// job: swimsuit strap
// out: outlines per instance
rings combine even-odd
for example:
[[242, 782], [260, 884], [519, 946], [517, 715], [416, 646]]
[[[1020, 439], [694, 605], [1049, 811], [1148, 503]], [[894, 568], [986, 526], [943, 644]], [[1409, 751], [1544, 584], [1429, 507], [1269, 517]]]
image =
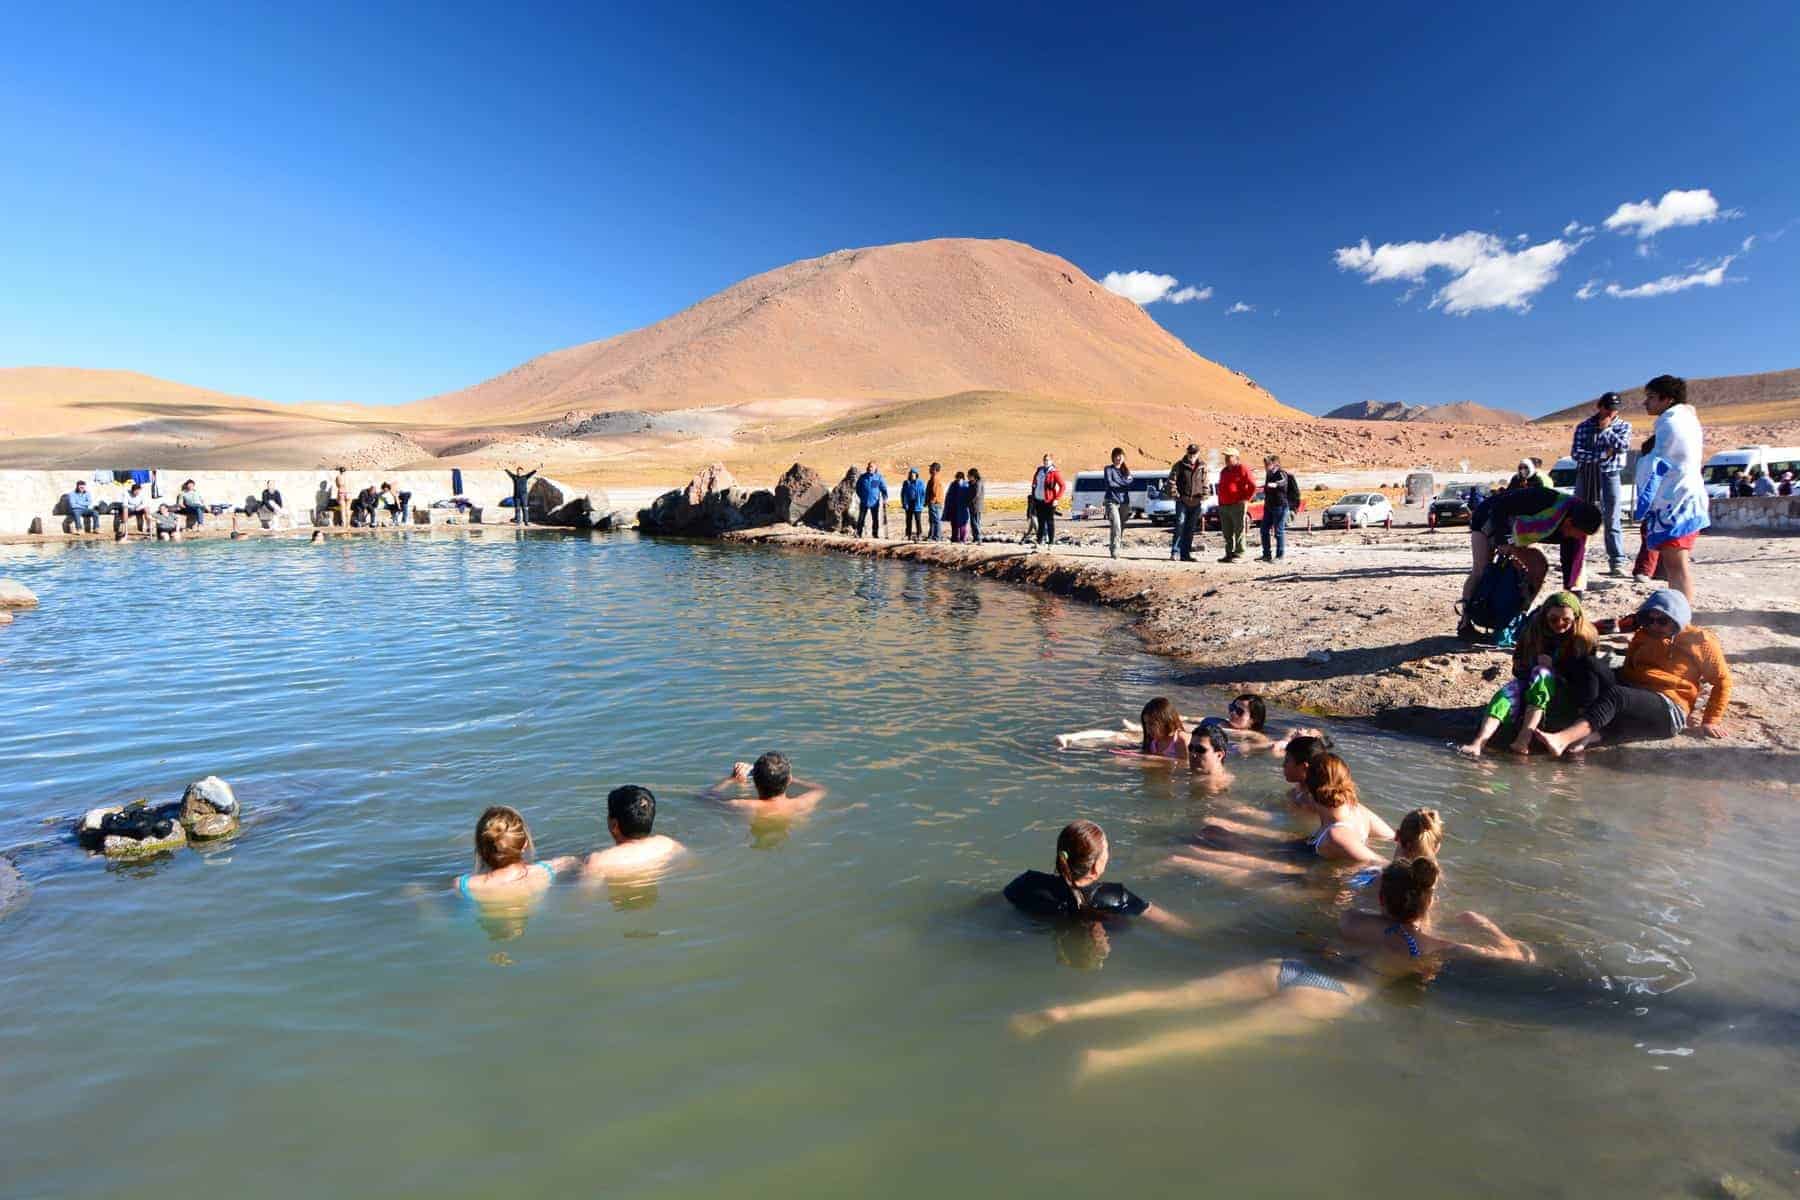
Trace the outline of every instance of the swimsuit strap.
[[468, 887], [469, 875], [465, 874], [457, 877], [455, 887], [465, 899], [473, 899]]
[[1317, 851], [1324, 841], [1331, 830], [1342, 822], [1334, 821], [1317, 831], [1309, 841], [1313, 849]]
[[555, 868], [546, 862], [533, 863], [534, 866], [542, 869], [550, 881], [554, 882], [556, 875]]
[[1407, 928], [1398, 922], [1389, 926], [1385, 932], [1389, 935], [1399, 933], [1407, 944], [1410, 956], [1415, 958], [1420, 957], [1420, 950], [1414, 934]]

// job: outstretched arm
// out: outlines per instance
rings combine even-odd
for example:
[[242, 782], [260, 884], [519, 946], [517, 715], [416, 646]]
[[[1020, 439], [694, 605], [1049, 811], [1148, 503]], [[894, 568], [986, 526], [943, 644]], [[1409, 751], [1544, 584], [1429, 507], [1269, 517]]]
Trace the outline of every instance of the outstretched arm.
[[1456, 924], [1474, 936], [1481, 944], [1461, 943], [1465, 949], [1478, 955], [1508, 961], [1535, 962], [1536, 954], [1529, 945], [1508, 935], [1495, 923], [1481, 914], [1466, 910], [1454, 919]]
[[734, 763], [731, 772], [723, 779], [705, 788], [701, 793], [702, 798], [722, 798], [740, 791], [749, 784], [752, 764], [740, 761]]
[[790, 800], [809, 804], [818, 802], [828, 796], [828, 789], [822, 785], [791, 776], [786, 794]]
[[1190, 935], [1195, 931], [1192, 923], [1152, 903], [1140, 914], [1143, 919], [1168, 932], [1184, 935]]
[[1057, 735], [1055, 741], [1059, 749], [1066, 749], [1090, 745], [1107, 746], [1131, 746], [1140, 744], [1139, 734], [1103, 729], [1089, 729]]

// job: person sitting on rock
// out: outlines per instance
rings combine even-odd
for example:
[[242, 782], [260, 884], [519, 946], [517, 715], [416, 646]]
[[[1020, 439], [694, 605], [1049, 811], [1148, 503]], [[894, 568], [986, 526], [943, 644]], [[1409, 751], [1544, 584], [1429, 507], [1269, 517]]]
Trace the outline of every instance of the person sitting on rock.
[[[745, 808], [760, 816], [798, 817], [809, 813], [827, 794], [827, 788], [792, 777], [789, 758], [780, 751], [769, 751], [753, 762], [735, 762], [730, 775], [706, 791], [708, 795], [725, 798], [733, 805]], [[745, 784], [752, 785], [756, 794], [754, 799], [740, 795]]]
[[611, 847], [589, 853], [582, 862], [582, 875], [588, 879], [647, 874], [662, 867], [686, 849], [675, 839], [652, 832], [656, 811], [656, 800], [648, 788], [629, 785], [612, 790], [607, 797], [608, 830], [615, 844]]
[[488, 807], [481, 815], [475, 828], [474, 845], [479, 870], [456, 877], [454, 887], [463, 897], [478, 902], [515, 902], [532, 898], [546, 890], [554, 880], [558, 871], [578, 862], [571, 856], [547, 862], [533, 862], [534, 845], [525, 820], [517, 810], [505, 805]]
[[135, 526], [135, 532], [146, 534], [152, 531], [150, 501], [144, 492], [142, 484], [134, 482], [130, 486], [126, 497], [119, 509], [115, 521], [115, 533], [119, 540], [126, 540]]
[[[1536, 731], [1535, 738], [1555, 756], [1580, 752], [1602, 739], [1621, 741], [1672, 738], [1691, 725], [1704, 737], [1724, 738], [1723, 720], [1731, 696], [1732, 678], [1721, 644], [1711, 631], [1691, 625], [1692, 613], [1684, 593], [1666, 588], [1649, 595], [1634, 615], [1617, 622], [1620, 628], [1634, 631], [1616, 679], [1607, 679], [1604, 666], [1593, 659], [1586, 660], [1601, 677], [1596, 699], [1571, 726], [1556, 732]], [[1693, 717], [1703, 689], [1710, 689], [1703, 713], [1695, 726]]]
[[176, 507], [186, 520], [186, 528], [190, 529], [203, 526], [206, 513], [206, 504], [193, 479], [184, 480], [178, 495]]
[[94, 509], [92, 495], [88, 492], [86, 481], [76, 480], [71, 491], [65, 494], [64, 499], [69, 516], [68, 525], [74, 533], [94, 533], [98, 531], [98, 516]]
[[401, 526], [401, 502], [391, 483], [385, 481], [381, 484], [377, 499], [377, 514], [386, 517], [390, 525]]
[[1599, 639], [1594, 625], [1583, 614], [1579, 596], [1565, 590], [1554, 594], [1531, 615], [1514, 651], [1513, 677], [1496, 692], [1487, 708], [1475, 739], [1456, 748], [1465, 756], [1479, 758], [1490, 740], [1516, 709], [1522, 709], [1510, 752], [1521, 755], [1529, 753], [1533, 735], [1554, 702], [1571, 713], [1597, 700], [1597, 689], [1589, 683], [1587, 695], [1572, 698], [1568, 685], [1572, 671], [1585, 682], [1595, 676], [1578, 668], [1579, 662], [1593, 655]]

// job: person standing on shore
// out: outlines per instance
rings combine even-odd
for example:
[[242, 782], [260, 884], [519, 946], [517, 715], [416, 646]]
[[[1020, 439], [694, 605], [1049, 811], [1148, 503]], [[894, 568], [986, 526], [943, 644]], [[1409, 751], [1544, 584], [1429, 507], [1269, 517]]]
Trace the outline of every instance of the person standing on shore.
[[875, 462], [869, 461], [855, 485], [859, 503], [857, 525], [858, 537], [864, 537], [865, 520], [871, 525], [869, 536], [879, 539], [881, 535], [881, 511], [889, 496], [888, 487]]
[[1616, 392], [1606, 392], [1596, 400], [1594, 413], [1576, 426], [1573, 434], [1571, 456], [1577, 464], [1576, 496], [1597, 506], [1603, 514], [1604, 541], [1611, 576], [1622, 576], [1625, 557], [1622, 542], [1620, 494], [1620, 476], [1631, 433], [1631, 424], [1618, 416], [1622, 401]]
[[978, 468], [970, 467], [968, 471], [968, 507], [969, 541], [979, 544], [982, 540], [981, 525], [985, 502], [985, 485]]
[[925, 487], [925, 499], [929, 521], [929, 540], [935, 542], [942, 539], [942, 519], [945, 488], [941, 476], [942, 466], [937, 462], [932, 462], [929, 466], [929, 472]]
[[1203, 505], [1209, 493], [1208, 469], [1199, 459], [1200, 449], [1197, 444], [1189, 443], [1183, 457], [1172, 466], [1170, 477], [1175, 499], [1174, 525], [1170, 549], [1170, 558], [1186, 562], [1194, 561], [1192, 555], [1196, 527], [1203, 522]]
[[967, 485], [963, 471], [958, 471], [946, 491], [944, 507], [944, 520], [949, 524], [951, 531], [951, 542], [956, 543], [964, 542], [967, 535]]
[[351, 508], [352, 498], [346, 466], [339, 465], [337, 469], [334, 483], [336, 524], [347, 529], [351, 524]]
[[1686, 402], [1686, 380], [1662, 374], [1645, 385], [1645, 411], [1656, 418], [1652, 439], [1637, 464], [1635, 516], [1641, 521], [1645, 551], [1638, 562], [1644, 576], [1654, 575], [1659, 558], [1669, 587], [1682, 593], [1691, 605], [1695, 596], [1689, 556], [1700, 532], [1710, 525], [1709, 503], [1701, 473], [1703, 433], [1695, 408]]
[[1257, 488], [1248, 469], [1241, 462], [1237, 448], [1226, 448], [1223, 452], [1225, 462], [1217, 486], [1217, 496], [1221, 530], [1225, 546], [1225, 554], [1219, 561], [1228, 563], [1244, 557], [1247, 502], [1255, 495]]
[[910, 468], [900, 490], [900, 499], [904, 516], [905, 538], [910, 541], [918, 541], [923, 535], [923, 521], [925, 502], [925, 487], [916, 468]]
[[521, 462], [516, 469], [506, 469], [504, 472], [513, 483], [513, 504], [515, 512], [515, 523], [522, 527], [529, 524], [529, 486], [532, 479], [542, 468], [541, 462], [536, 469], [526, 470]]
[[[1262, 551], [1261, 562], [1281, 561], [1285, 556], [1285, 531], [1290, 512], [1297, 509], [1300, 503], [1299, 488], [1296, 478], [1281, 466], [1278, 455], [1266, 455], [1265, 459], [1264, 512], [1260, 525]], [[1274, 554], [1271, 558], [1271, 540], [1273, 536]]]
[[1111, 452], [1109, 465], [1104, 469], [1104, 508], [1109, 528], [1109, 552], [1112, 559], [1117, 559], [1122, 541], [1124, 523], [1130, 511], [1129, 493], [1132, 474], [1126, 463], [1123, 448], [1115, 447]]
[[1037, 514], [1037, 544], [1053, 545], [1055, 540], [1056, 505], [1064, 491], [1064, 483], [1051, 454], [1045, 453], [1041, 465], [1034, 474], [1031, 492], [1031, 503]]

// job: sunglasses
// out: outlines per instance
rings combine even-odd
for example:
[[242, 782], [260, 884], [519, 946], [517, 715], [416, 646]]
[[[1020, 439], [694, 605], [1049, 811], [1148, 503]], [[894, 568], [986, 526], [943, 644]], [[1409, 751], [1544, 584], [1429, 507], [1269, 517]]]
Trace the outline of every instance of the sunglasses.
[[1248, 705], [1234, 701], [1228, 705], [1228, 712], [1233, 714], [1248, 713], [1249, 709]]

